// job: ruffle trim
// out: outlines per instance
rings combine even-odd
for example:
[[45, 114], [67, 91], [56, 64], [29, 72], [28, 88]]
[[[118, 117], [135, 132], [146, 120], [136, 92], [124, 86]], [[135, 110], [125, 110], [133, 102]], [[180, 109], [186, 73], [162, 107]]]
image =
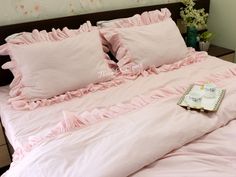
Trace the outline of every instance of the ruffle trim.
[[118, 52], [117, 55], [122, 58], [117, 64], [122, 74], [127, 76], [138, 75], [140, 74], [145, 75], [152, 73], [159, 74], [157, 73], [164, 72], [180, 68], [182, 66], [188, 65], [194, 63], [199, 62], [203, 60], [207, 54], [206, 52], [194, 52], [196, 51], [192, 48], [188, 48], [188, 52], [186, 57], [183, 59], [176, 62], [172, 64], [169, 64], [163, 65], [159, 67], [153, 66], [149, 66], [146, 68], [143, 67], [143, 65], [135, 63], [132, 59], [132, 57], [129, 53], [129, 51], [124, 48], [122, 49], [118, 49], [122, 51], [120, 54]]
[[[107, 41], [107, 45], [115, 55], [118, 61], [117, 65], [118, 65], [121, 72], [126, 75], [133, 75], [141, 72], [147, 70], [153, 69], [157, 67], [158, 66], [144, 66], [141, 64], [134, 61], [134, 57], [132, 55], [130, 51], [124, 43], [121, 36], [120, 37], [119, 29], [115, 28], [110, 28], [108, 29], [102, 29], [100, 30], [103, 35]], [[186, 58], [191, 57], [193, 50], [194, 49], [190, 48], [189, 47], [188, 52], [183, 58], [185, 57]], [[148, 24], [151, 24], [151, 22], [149, 21], [150, 23]], [[151, 21], [154, 22], [155, 24], [155, 21]], [[162, 18], [165, 19], [167, 18]]]
[[7, 44], [4, 44], [0, 46], [0, 55], [8, 55], [8, 49]]
[[135, 74], [130, 74], [124, 75], [120, 73], [116, 73], [114, 78], [110, 81], [97, 83], [98, 84], [91, 84], [84, 88], [79, 89], [74, 91], [69, 91], [56, 97], [34, 101], [29, 100], [23, 95], [21, 91], [24, 86], [21, 81], [22, 80], [22, 76], [20, 72], [15, 65], [14, 61], [6, 63], [4, 67], [11, 70], [15, 77], [13, 81], [10, 86], [11, 89], [10, 94], [11, 98], [9, 100], [10, 103], [15, 110], [33, 110], [39, 107], [46, 106], [61, 102], [70, 100], [75, 97], [81, 97], [91, 92], [95, 92], [100, 90], [104, 90], [108, 88], [113, 87], [125, 82], [127, 78], [127, 80], [132, 80], [136, 78], [141, 75], [146, 76], [150, 74], [158, 74], [162, 72], [165, 72], [177, 69], [184, 66], [199, 62], [205, 59], [207, 55], [205, 52], [196, 52], [192, 51], [190, 56], [182, 60], [172, 64], [160, 66], [159, 68], [151, 67], [147, 70], [138, 72], [134, 75]]
[[[114, 85], [120, 84], [122, 82], [119, 77], [107, 82], [95, 84], [91, 84], [84, 88], [73, 91], [69, 91], [61, 95], [51, 98], [47, 99], [43, 99], [36, 101], [34, 101], [27, 99], [27, 96], [23, 95], [22, 90], [24, 86], [22, 82], [22, 74], [15, 61], [10, 49], [10, 45], [28, 45], [44, 41], [59, 41], [71, 37], [75, 36], [81, 33], [88, 32], [95, 30], [97, 30], [97, 27], [93, 27], [89, 21], [82, 25], [81, 25], [79, 29], [75, 30], [71, 30], [65, 27], [63, 30], [58, 29], [56, 30], [54, 29], [50, 32], [34, 30], [32, 33], [27, 32], [23, 32], [22, 34], [15, 37], [7, 40], [7, 44], [0, 46], [0, 55], [6, 54], [11, 56], [11, 61], [6, 63], [1, 67], [4, 69], [8, 69], [14, 74], [14, 78], [10, 85], [10, 94], [9, 92], [10, 97], [9, 101], [15, 110], [32, 110], [38, 107], [51, 105], [57, 103], [69, 100], [74, 97], [80, 97], [85, 94], [89, 92], [93, 92], [98, 90], [102, 90]], [[115, 68], [118, 66], [112, 61], [111, 61], [109, 57], [106, 53], [108, 50], [104, 45], [104, 41], [101, 36], [101, 40], [103, 45], [104, 59], [110, 68]]]
[[[44, 41], [59, 41], [67, 38], [72, 37], [84, 32], [90, 32], [94, 30], [98, 30], [98, 27], [92, 25], [90, 21], [87, 21], [87, 22], [81, 25], [80, 26], [78, 29], [69, 29], [66, 27], [65, 26], [62, 30], [60, 29], [55, 29], [53, 28], [51, 32], [47, 32], [46, 30], [39, 31], [36, 29], [31, 32], [23, 32], [18, 34], [13, 37], [6, 38], [6, 42], [9, 44], [28, 45]], [[105, 46], [106, 42], [101, 35], [102, 43], [104, 48], [104, 52], [108, 53], [107, 52], [110, 50]], [[2, 47], [8, 51], [10, 51], [6, 43], [5, 47], [4, 44]], [[3, 55], [1, 51], [0, 49], [0, 55]], [[9, 54], [8, 52], [7, 56]], [[0, 48], [1, 50], [1, 45]]]
[[171, 17], [171, 13], [168, 8], [163, 8], [160, 10], [156, 10], [152, 11], [144, 12], [140, 15], [141, 14], [137, 14], [131, 17], [127, 18], [117, 19], [109, 21], [105, 21], [101, 23], [106, 24], [103, 26], [110, 28], [124, 28], [136, 26], [141, 26], [151, 24], [158, 23], [167, 19]]
[[10, 38], [6, 40], [7, 43], [16, 44], [20, 45], [27, 44], [29, 45], [33, 43], [36, 43], [44, 41], [57, 41], [61, 40], [78, 35], [79, 33], [88, 32], [92, 31], [97, 29], [97, 27], [92, 26], [90, 21], [87, 21], [87, 22], [83, 24], [77, 29], [72, 30], [65, 27], [61, 30], [62, 29], [54, 29], [53, 27], [52, 31], [48, 32], [45, 30], [39, 31], [36, 29], [31, 32], [23, 32], [20, 34], [14, 37]]
[[33, 110], [39, 107], [48, 106], [70, 100], [73, 98], [77, 97], [81, 97], [91, 92], [94, 92], [104, 90], [111, 87], [119, 85], [124, 82], [124, 80], [118, 76], [118, 77], [110, 81], [98, 83], [94, 84], [92, 83], [85, 87], [74, 91], [67, 91], [66, 93], [46, 99], [42, 99], [35, 101], [28, 100], [20, 91], [21, 88], [23, 88], [22, 84], [20, 84], [18, 85], [20, 89], [15, 89], [14, 88], [12, 92], [15, 91], [16, 93], [20, 93], [18, 96], [11, 98], [8, 100], [11, 104], [14, 110]]
[[[48, 32], [45, 30], [39, 31], [36, 29], [31, 32], [25, 32], [19, 33], [16, 35], [9, 36], [6, 40], [6, 44], [0, 46], [0, 55], [10, 55], [9, 48], [9, 44], [25, 45], [29, 45], [35, 43], [46, 41], [59, 41], [67, 38], [72, 37], [84, 32], [90, 32], [94, 30], [98, 30], [98, 27], [92, 25], [90, 21], [87, 21], [87, 22], [83, 24], [77, 29], [69, 29], [65, 26], [62, 30], [60, 29], [54, 29], [53, 27], [52, 31]], [[104, 45], [107, 43], [100, 33], [101, 40], [103, 45], [103, 49], [105, 53], [109, 52], [109, 49]]]
[[136, 26], [141, 26], [159, 23], [168, 19], [170, 19], [171, 15], [171, 12], [166, 8], [162, 8], [160, 12], [160, 10], [156, 10], [147, 12], [143, 12], [141, 15], [137, 14], [132, 17], [120, 19], [104, 22], [105, 23], [110, 24], [106, 26], [109, 28], [104, 28], [100, 29], [101, 32], [105, 38], [104, 45], [108, 46], [115, 55], [119, 62], [117, 63], [121, 72], [124, 74], [135, 74], [146, 69], [147, 68], [143, 68], [143, 66], [132, 61], [133, 58], [129, 51], [122, 43], [120, 39], [119, 34], [120, 33], [116, 32], [116, 28], [126, 28]]
[[[49, 133], [42, 137], [31, 136], [28, 140], [28, 144], [21, 148], [17, 148], [14, 154], [13, 153], [13, 157], [14, 163], [21, 159], [34, 148], [38, 146], [47, 140], [53, 139], [59, 135], [66, 132], [72, 131], [78, 128], [84, 127], [106, 119], [112, 119], [119, 116], [129, 112], [137, 110], [162, 99], [171, 97], [178, 96], [184, 93], [189, 86], [188, 84], [184, 86], [172, 87], [166, 86], [168, 87], [159, 88], [148, 93], [144, 95], [137, 96], [129, 101], [102, 108], [96, 108], [89, 111], [85, 111], [81, 113], [64, 111], [63, 113], [64, 117], [62, 121], [57, 124]], [[220, 84], [219, 82], [226, 79], [232, 78], [236, 76], [236, 68], [232, 68], [225, 71], [227, 72], [209, 75], [205, 80], [195, 82], [195, 84], [203, 84], [211, 82], [216, 84]]]

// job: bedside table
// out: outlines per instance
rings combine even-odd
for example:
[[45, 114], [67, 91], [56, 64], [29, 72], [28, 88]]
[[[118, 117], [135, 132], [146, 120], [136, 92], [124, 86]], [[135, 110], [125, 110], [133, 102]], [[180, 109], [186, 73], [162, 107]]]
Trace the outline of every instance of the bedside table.
[[0, 121], [0, 168], [6, 166], [10, 164], [11, 162], [10, 154], [9, 153], [7, 143], [6, 145], [5, 135], [4, 135], [1, 123]]
[[234, 62], [235, 52], [234, 50], [229, 49], [214, 45], [211, 45], [208, 51], [208, 53], [209, 55], [217, 57], [222, 59], [226, 61], [233, 62]]

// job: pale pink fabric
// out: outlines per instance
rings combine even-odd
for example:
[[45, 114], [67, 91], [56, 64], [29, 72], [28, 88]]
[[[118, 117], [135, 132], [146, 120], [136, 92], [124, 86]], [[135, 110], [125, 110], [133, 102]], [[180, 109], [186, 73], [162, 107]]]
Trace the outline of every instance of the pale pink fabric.
[[[42, 132], [42, 126], [44, 130], [45, 129], [50, 128], [51, 124], [47, 121], [45, 123], [45, 117], [52, 117], [50, 123], [54, 124], [58, 123], [57, 120], [61, 118], [61, 112], [62, 108], [65, 109], [74, 110], [89, 109], [91, 105], [97, 105], [94, 107], [110, 104], [111, 102], [114, 104], [123, 100], [131, 99], [134, 95], [141, 94], [147, 91], [152, 88], [157, 84], [161, 83], [158, 78], [163, 76], [164, 73], [169, 73], [169, 71], [178, 71], [178, 69], [184, 68], [188, 65], [192, 66], [191, 65], [203, 62], [207, 59], [206, 52], [194, 52], [185, 59], [177, 62], [173, 64], [165, 65], [158, 68], [153, 68], [140, 73], [140, 75], [125, 76], [117, 76], [117, 79], [109, 82], [101, 83], [95, 87], [94, 86], [87, 88], [78, 90], [81, 92], [81, 97], [72, 95], [68, 93], [66, 96], [70, 98], [75, 97], [74, 99], [52, 105], [49, 107], [42, 107], [38, 109], [32, 110], [30, 112], [26, 111], [22, 112], [23, 111], [12, 110], [11, 105], [5, 105], [9, 98], [8, 94], [9, 90], [1, 89], [0, 96], [5, 92], [4, 98], [0, 105], [1, 118], [6, 130], [7, 136], [12, 145], [15, 149], [22, 148], [27, 142], [30, 135]], [[100, 93], [95, 91], [100, 90]], [[162, 80], [168, 80], [167, 78]], [[141, 87], [143, 89], [137, 89]], [[103, 104], [104, 101], [107, 104]], [[158, 75], [158, 77], [154, 76]]]
[[129, 177], [235, 177], [236, 171], [236, 140], [236, 120], [232, 120], [228, 125], [217, 130], [207, 135], [200, 139], [189, 144], [184, 146], [177, 150], [168, 154], [164, 157], [154, 163], [151, 164], [134, 174]]
[[[11, 122], [17, 121], [26, 123], [32, 119], [32, 127], [23, 128], [23, 123], [18, 135], [28, 131], [28, 138], [38, 127], [47, 128], [49, 133], [55, 122], [59, 122], [60, 117], [58, 112], [63, 108], [67, 110], [75, 110], [79, 111], [76, 116], [87, 110], [88, 115], [97, 110], [96, 116], [104, 108], [108, 108], [119, 103], [129, 103], [135, 95], [139, 95], [137, 102], [133, 102], [133, 105], [146, 105], [141, 109], [132, 111], [125, 114], [117, 114], [117, 119], [104, 120], [78, 130], [74, 126], [73, 119], [67, 121], [67, 127], [75, 128], [67, 133], [49, 139], [31, 152], [25, 152], [27, 156], [11, 167], [10, 171], [4, 176], [32, 176], [32, 169], [35, 175], [42, 174], [38, 171], [44, 171], [46, 176], [65, 176], [65, 169], [69, 176], [110, 176], [114, 177], [127, 176], [159, 158], [167, 152], [179, 147], [183, 142], [190, 141], [207, 132], [225, 123], [235, 116], [235, 109], [232, 105], [235, 101], [235, 79], [235, 65], [209, 56], [207, 60], [182, 67], [176, 70], [146, 77], [139, 77], [134, 81], [130, 81], [116, 87], [87, 95], [81, 99], [73, 100], [52, 106], [53, 110], [46, 107], [35, 110], [30, 113], [26, 112], [25, 116], [17, 119], [15, 115], [10, 116]], [[234, 152], [234, 148], [227, 143], [231, 141], [234, 136], [234, 127], [228, 127], [232, 134], [231, 138], [227, 139], [229, 131], [226, 131], [225, 140], [205, 139], [205, 148], [201, 149], [202, 142], [193, 144], [191, 149], [179, 152], [189, 153], [189, 158], [184, 158], [188, 161], [181, 167], [181, 162], [185, 162], [180, 153], [179, 154], [164, 158], [158, 163], [149, 166], [141, 172], [139, 176], [145, 177], [158, 176], [170, 176], [174, 174], [181, 176], [188, 176], [194, 171], [194, 176], [203, 176], [208, 173], [215, 177], [226, 173], [220, 173], [218, 169], [215, 173], [211, 170], [221, 168], [228, 170], [228, 176], [235, 174], [235, 169], [226, 168], [223, 161], [217, 161], [215, 164], [209, 163], [208, 159], [212, 158], [213, 147], [220, 159], [226, 159], [226, 156], [220, 156], [220, 152], [228, 152], [232, 156]], [[218, 112], [213, 114], [203, 114], [192, 111], [187, 111], [176, 105], [176, 103], [185, 86], [197, 81], [206, 81], [208, 80], [216, 82], [218, 86], [227, 89], [226, 96]], [[158, 97], [154, 97], [154, 102], [148, 105], [140, 103], [144, 98], [153, 94], [156, 89], [164, 92]], [[36, 136], [29, 139], [32, 144], [36, 143], [48, 133], [42, 131]], [[195, 159], [194, 153], [203, 152], [204, 158]], [[1, 113], [10, 108], [1, 104]], [[218, 138], [222, 135], [222, 131], [213, 135], [213, 137]], [[233, 158], [228, 157], [229, 162], [235, 162]], [[223, 149], [213, 146], [218, 143]], [[36, 118], [36, 114], [45, 116]], [[59, 133], [63, 133], [67, 129], [63, 129]], [[57, 155], [63, 153], [63, 157]], [[131, 106], [126, 108], [131, 110]], [[28, 121], [23, 121], [26, 117]], [[38, 122], [37, 126], [33, 122]], [[139, 175], [138, 171], [135, 175]]]
[[170, 17], [164, 20], [157, 23], [152, 23], [151, 21], [149, 25], [135, 26], [127, 28], [116, 28], [100, 29], [105, 38], [108, 42], [111, 47], [113, 52], [118, 60], [119, 60], [118, 65], [120, 69], [123, 74], [136, 73], [140, 70], [145, 70], [151, 67], [158, 67], [164, 64], [170, 64], [185, 58], [188, 54], [188, 50], [186, 45], [180, 33], [178, 28], [175, 23]]
[[[69, 100], [72, 98], [77, 97], [81, 97], [86, 94], [92, 92], [94, 92], [98, 90], [103, 90], [110, 87], [113, 87], [125, 82], [125, 80], [129, 79], [133, 79], [137, 78], [140, 74], [145, 75], [151, 74], [153, 73], [157, 74], [161, 72], [164, 72], [180, 68], [180, 67], [191, 64], [197, 62], [199, 62], [205, 58], [206, 54], [203, 52], [197, 52], [193, 51], [189, 51], [189, 55], [184, 59], [178, 62], [168, 65], [164, 65], [160, 68], [152, 67], [144, 71], [140, 70], [134, 75], [134, 73], [129, 73], [128, 75], [124, 76], [125, 75], [120, 75], [120, 73], [116, 73], [116, 77], [110, 81], [94, 84], [90, 84], [84, 88], [73, 91], [68, 91], [64, 94], [47, 99], [43, 99], [35, 101], [27, 101], [27, 100], [24, 95], [19, 92], [21, 90], [19, 90], [21, 82], [21, 72], [15, 67], [16, 65], [13, 61], [9, 62], [4, 65], [5, 68], [11, 69], [15, 77], [13, 81], [10, 86], [11, 90], [9, 95], [13, 94], [13, 96], [9, 100], [14, 109], [19, 110], [32, 110], [39, 107], [44, 106], [46, 106], [65, 101]], [[104, 73], [105, 69], [100, 73], [102, 77], [106, 76], [110, 76], [111, 71], [105, 72]], [[114, 64], [109, 62], [110, 66]], [[17, 97], [13, 97], [15, 95]], [[18, 41], [20, 40], [15, 40]]]
[[140, 26], [147, 25], [160, 22], [170, 18], [171, 14], [169, 10], [167, 8], [163, 8], [160, 10], [156, 10], [144, 12], [141, 14], [137, 14], [131, 17], [123, 18], [119, 19], [115, 19], [107, 21], [103, 21], [97, 22], [98, 26], [101, 28], [125, 28], [135, 26]]
[[7, 45], [5, 44], [3, 45], [1, 45], [0, 48], [0, 55], [8, 55]]
[[[52, 129], [46, 136], [42, 137], [34, 137], [29, 139], [29, 143], [25, 145], [22, 149], [17, 149], [14, 155], [14, 160], [21, 159], [24, 155], [30, 151], [36, 146], [63, 133], [71, 131], [75, 129], [75, 128], [79, 128], [87, 126], [93, 124], [102, 120], [111, 119], [133, 111], [138, 110], [151, 104], [162, 99], [166, 99], [169, 97], [178, 96], [180, 97], [188, 88], [190, 84], [186, 85], [176, 86], [176, 88], [170, 87], [168, 86], [156, 89], [152, 91], [145, 95], [141, 95], [133, 98], [127, 102], [123, 103], [119, 103], [105, 108], [96, 108], [90, 111], [80, 112], [69, 112], [67, 111], [63, 112], [64, 118], [61, 122]], [[200, 84], [213, 83], [218, 86], [222, 87], [221, 81], [232, 78], [236, 80], [236, 67], [229, 69], [223, 73], [218, 73], [207, 76], [206, 80], [195, 81], [194, 85], [195, 84]]]
[[[4, 46], [13, 60], [3, 65], [3, 69], [10, 69], [14, 75], [14, 79], [10, 86], [11, 88], [10, 94], [11, 98], [10, 101], [14, 109], [24, 110], [28, 109], [32, 110], [40, 106], [44, 106], [68, 100], [76, 96], [81, 96], [90, 91], [100, 90], [115, 84], [120, 83], [119, 78], [104, 84], [94, 84], [111, 80], [114, 75], [112, 70], [108, 65], [108, 57], [104, 50], [98, 30], [91, 26], [90, 23], [86, 23], [77, 30], [70, 30], [65, 27], [62, 31], [53, 29], [53, 31], [49, 33], [45, 31], [40, 32], [35, 30], [31, 33], [24, 33], [17, 37], [8, 40], [8, 43]], [[82, 88], [84, 90], [77, 90]]]
[[[22, 45], [20, 44], [26, 44], [30, 45], [33, 43], [35, 43], [47, 41], [57, 41], [65, 39], [79, 34], [85, 32], [94, 31], [92, 30], [97, 30], [97, 27], [93, 26], [92, 26], [90, 21], [87, 21], [87, 22], [83, 24], [77, 29], [69, 29], [66, 27], [65, 26], [62, 30], [60, 29], [54, 29], [53, 27], [52, 31], [48, 32], [45, 30], [39, 31], [36, 29], [31, 32], [24, 32], [16, 34], [13, 34], [13, 36], [10, 36], [4, 40], [9, 43]], [[105, 52], [108, 52], [110, 50], [103, 45], [103, 48]], [[2, 48], [7, 50], [7, 45], [2, 45], [0, 48]], [[0, 55], [9, 55], [9, 53], [2, 53], [1, 51]], [[106, 41], [102, 40], [102, 44], [106, 44]]]
[[[34, 177], [43, 176], [38, 171], [43, 172], [44, 176], [64, 176], [109, 177], [115, 177], [128, 176], [141, 169], [151, 163], [163, 157], [168, 153], [183, 146], [183, 145], [192, 141], [226, 124], [236, 117], [236, 109], [231, 107], [232, 102], [236, 99], [235, 88], [231, 83], [236, 81], [236, 77], [232, 75], [233, 76], [218, 82], [222, 86], [227, 89], [227, 94], [218, 112], [213, 114], [205, 114], [192, 111], [187, 111], [175, 104], [180, 95], [173, 96], [163, 99], [158, 99], [151, 104], [140, 109], [121, 115], [115, 119], [100, 122], [81, 129], [77, 129], [71, 126], [63, 135], [50, 138], [32, 151], [26, 151], [27, 156], [14, 164], [4, 177], [12, 176], [16, 177], [21, 176], [27, 177], [31, 175], [34, 170]], [[63, 153], [63, 156], [58, 155]]]

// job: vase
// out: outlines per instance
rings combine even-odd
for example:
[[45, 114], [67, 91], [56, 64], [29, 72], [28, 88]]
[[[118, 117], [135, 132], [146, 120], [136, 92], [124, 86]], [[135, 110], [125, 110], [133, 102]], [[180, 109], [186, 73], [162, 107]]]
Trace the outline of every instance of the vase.
[[196, 28], [197, 27], [192, 26], [188, 26], [187, 29], [186, 43], [188, 47], [192, 47], [196, 49], [197, 47], [198, 40], [197, 42], [197, 40], [198, 32]]
[[210, 44], [210, 42], [209, 41], [203, 42], [205, 41], [200, 41], [199, 43], [199, 47], [200, 51], [208, 51]]

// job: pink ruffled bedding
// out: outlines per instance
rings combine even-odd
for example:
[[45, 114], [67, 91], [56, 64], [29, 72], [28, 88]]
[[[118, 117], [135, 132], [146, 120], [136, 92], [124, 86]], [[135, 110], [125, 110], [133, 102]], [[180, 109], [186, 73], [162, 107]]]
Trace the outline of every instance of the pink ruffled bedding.
[[[168, 64], [173, 63], [182, 59], [187, 56], [188, 50], [180, 32], [175, 23], [171, 18], [171, 13], [166, 7], [160, 10], [162, 11], [156, 10], [142, 13], [141, 15], [137, 14], [132, 17], [120, 19], [109, 21], [104, 23], [103, 27], [100, 31], [108, 43], [110, 49], [118, 61], [117, 65], [119, 66], [120, 71], [124, 74], [135, 73], [139, 70], [145, 70], [148, 68], [153, 68], [161, 66], [164, 64]], [[158, 47], [158, 51], [156, 50]]]
[[[236, 66], [230, 63], [222, 61], [213, 57], [208, 58], [179, 68], [171, 71], [139, 77], [135, 80], [129, 80], [115, 87], [89, 94], [83, 97], [47, 107], [43, 107], [29, 112], [13, 111], [8, 104], [1, 103], [1, 118], [16, 151], [14, 163], [4, 177], [13, 176], [32, 176], [33, 171], [35, 176], [56, 176], [109, 177], [140, 176], [144, 177], [189, 176], [214, 176], [233, 177], [236, 173], [236, 154], [234, 147], [236, 138], [235, 127], [236, 110], [234, 107], [236, 95], [236, 87], [234, 83], [236, 79]], [[176, 105], [177, 101], [189, 84], [194, 83], [203, 83], [208, 81], [213, 82], [219, 86], [227, 89], [226, 96], [218, 112], [206, 114], [186, 110]], [[202, 138], [192, 142], [207, 133], [211, 133]], [[229, 123], [226, 127], [218, 128]]]
[[[78, 97], [64, 103], [64, 102], [47, 107], [43, 107], [35, 110], [27, 111], [19, 111], [12, 109], [11, 105], [6, 104], [9, 99], [8, 94], [10, 90], [5, 87], [1, 89], [2, 94], [0, 96], [5, 99], [0, 103], [0, 107], [2, 110], [1, 115], [3, 123], [8, 131], [6, 132], [11, 143], [15, 149], [21, 146], [27, 142], [27, 138], [33, 134], [43, 133], [44, 129], [50, 128], [54, 125], [58, 123], [61, 118], [61, 112], [64, 110], [71, 111], [78, 110], [83, 111], [87, 109], [91, 109], [97, 107], [103, 106], [105, 107], [117, 103], [129, 100], [135, 96], [147, 92], [151, 89], [155, 88], [155, 84], [154, 86], [153, 83], [158, 82], [159, 78], [155, 76], [170, 71], [176, 70], [185, 66], [200, 62], [205, 59], [206, 54], [201, 52], [193, 53], [184, 59], [178, 62], [168, 65], [164, 65], [158, 68], [151, 68], [138, 74], [142, 75], [137, 79], [138, 75], [128, 75], [119, 79], [110, 81], [110, 85], [105, 83], [90, 88], [83, 97]], [[51, 117], [50, 122], [47, 118], [46, 121], [44, 117]], [[41, 120], [39, 124], [33, 124], [39, 120]], [[136, 89], [141, 87], [142, 85], [142, 89]], [[124, 94], [124, 90], [128, 91]], [[116, 97], [112, 97], [116, 93]], [[69, 98], [73, 97], [70, 94]], [[44, 123], [41, 125], [40, 123]]]
[[[42, 106], [48, 106], [52, 104], [69, 100], [75, 97], [81, 97], [85, 94], [98, 90], [101, 90], [121, 82], [119, 78], [111, 80], [114, 74], [111, 68], [114, 64], [109, 58], [107, 54], [108, 50], [102, 43], [106, 42], [102, 39], [97, 27], [92, 26], [90, 22], [88, 21], [75, 30], [71, 30], [65, 27], [63, 30], [58, 29], [54, 29], [50, 32], [34, 30], [31, 33], [25, 32], [14, 38], [10, 38], [6, 44], [0, 46], [0, 55], [10, 55], [11, 60], [2, 66], [3, 69], [9, 69], [14, 76], [14, 78], [9, 87], [11, 88], [9, 101], [14, 109], [19, 110], [32, 110]], [[84, 68], [90, 68], [90, 75], [84, 74]], [[93, 45], [88, 45], [92, 38], [93, 42]], [[48, 78], [54, 78], [55, 82], [53, 82]], [[79, 76], [84, 75], [83, 77], [75, 78], [75, 76]], [[71, 67], [71, 63], [73, 63], [76, 67]], [[32, 65], [32, 57], [35, 61]], [[50, 65], [54, 66], [48, 68], [46, 68]], [[43, 52], [43, 56], [39, 54]], [[64, 58], [68, 58], [65, 62]], [[27, 65], [27, 68], [23, 67]], [[43, 70], [45, 72], [39, 72]]]

